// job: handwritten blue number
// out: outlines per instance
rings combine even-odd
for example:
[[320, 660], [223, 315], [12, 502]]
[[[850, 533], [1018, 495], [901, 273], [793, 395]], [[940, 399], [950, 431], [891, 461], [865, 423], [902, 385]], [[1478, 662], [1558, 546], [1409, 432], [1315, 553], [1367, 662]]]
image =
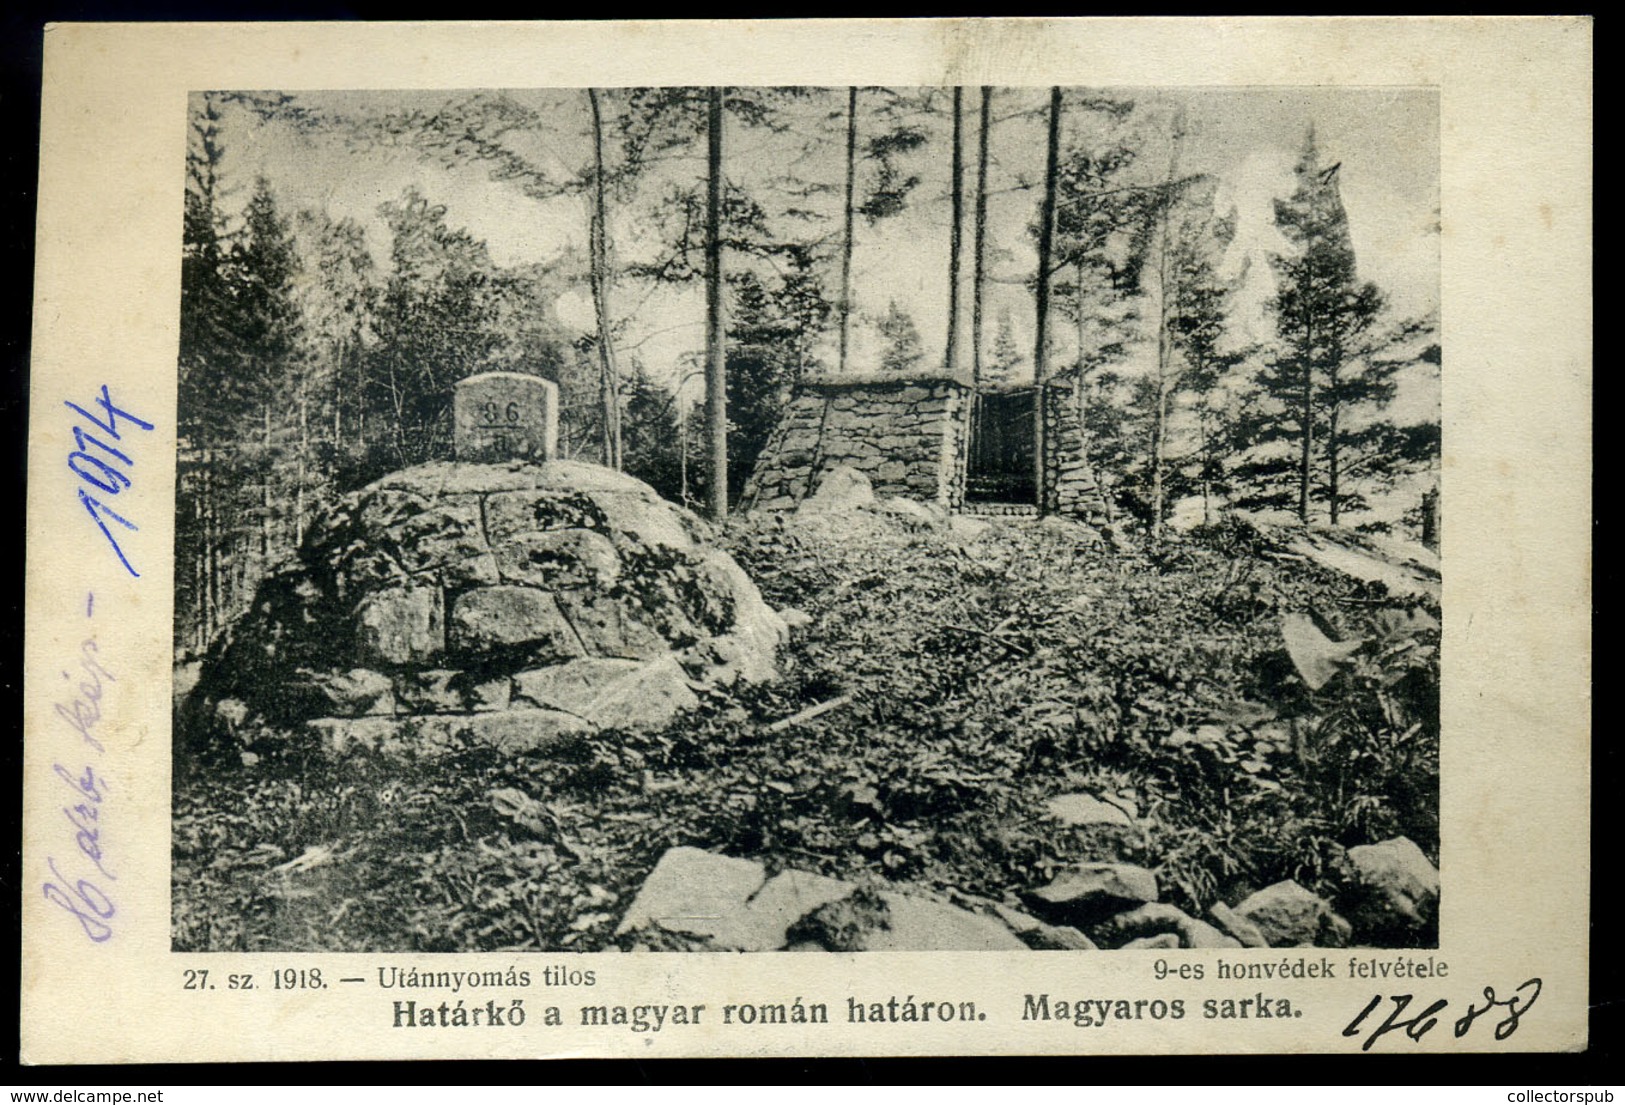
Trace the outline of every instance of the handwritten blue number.
[[69, 400], [64, 404], [106, 432], [116, 440], [123, 440], [117, 428], [118, 420], [121, 417], [133, 423], [139, 428], [150, 431], [154, 428], [153, 424], [145, 421], [113, 405], [109, 395], [108, 386], [102, 385], [100, 398], [96, 401], [96, 405], [102, 407], [107, 413], [107, 421], [103, 421]]
[[[68, 467], [85, 482], [111, 496], [132, 485], [131, 477], [90, 452], [92, 446], [131, 468], [135, 462], [127, 454], [75, 426], [73, 433], [77, 450], [68, 456]], [[151, 431], [154, 425], [114, 405], [107, 386], [103, 385], [99, 396], [93, 405], [105, 412], [105, 421], [72, 401], [65, 401], [65, 405], [115, 440], [122, 441], [119, 425], [120, 418], [140, 429]], [[129, 530], [138, 531], [137, 526], [80, 488], [78, 494], [92, 518], [109, 542], [119, 560], [133, 577], [139, 577], [104, 520], [104, 515]], [[104, 479], [85, 471], [85, 465], [94, 465]]]
[[105, 505], [99, 502], [80, 489], [78, 494], [95, 522], [107, 538], [115, 553], [132, 576], [139, 578], [140, 573], [135, 570], [126, 557], [116, 539], [102, 519], [103, 513], [124, 527], [133, 531], [138, 531], [138, 527]]

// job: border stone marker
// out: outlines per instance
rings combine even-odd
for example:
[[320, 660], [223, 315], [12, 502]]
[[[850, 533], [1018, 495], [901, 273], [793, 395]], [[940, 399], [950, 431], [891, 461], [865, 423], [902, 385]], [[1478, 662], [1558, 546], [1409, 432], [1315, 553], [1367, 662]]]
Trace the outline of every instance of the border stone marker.
[[459, 380], [454, 391], [454, 453], [457, 460], [484, 463], [514, 460], [548, 461], [555, 458], [559, 402], [557, 385], [534, 375], [510, 372], [488, 372]]

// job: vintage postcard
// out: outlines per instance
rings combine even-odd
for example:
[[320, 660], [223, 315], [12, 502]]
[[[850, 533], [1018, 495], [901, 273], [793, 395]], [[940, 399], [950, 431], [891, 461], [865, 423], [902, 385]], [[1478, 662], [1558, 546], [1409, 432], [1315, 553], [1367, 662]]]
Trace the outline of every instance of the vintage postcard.
[[51, 26], [46, 32], [29, 454], [21, 1056], [28, 1063], [469, 1057], [1560, 1051], [1588, 1043], [1591, 24], [1584, 19], [1005, 20]]

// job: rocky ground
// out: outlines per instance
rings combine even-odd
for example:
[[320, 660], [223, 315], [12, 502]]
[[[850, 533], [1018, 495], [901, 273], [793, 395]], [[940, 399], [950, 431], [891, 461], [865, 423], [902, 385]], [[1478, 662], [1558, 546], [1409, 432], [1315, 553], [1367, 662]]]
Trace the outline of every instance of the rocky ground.
[[565, 747], [499, 748], [454, 731], [434, 749], [350, 747], [343, 756], [300, 742], [176, 774], [173, 942], [179, 950], [301, 950], [1085, 948], [1326, 944], [1425, 946], [1435, 941], [1437, 897], [1438, 634], [1435, 596], [1331, 570], [1246, 526], [1224, 526], [1148, 555], [1067, 520], [945, 518], [915, 503], [866, 501], [860, 487], [792, 515], [750, 515], [716, 536], [792, 628], [779, 679], [752, 685], [694, 678], [675, 721], [647, 732], [599, 726]]

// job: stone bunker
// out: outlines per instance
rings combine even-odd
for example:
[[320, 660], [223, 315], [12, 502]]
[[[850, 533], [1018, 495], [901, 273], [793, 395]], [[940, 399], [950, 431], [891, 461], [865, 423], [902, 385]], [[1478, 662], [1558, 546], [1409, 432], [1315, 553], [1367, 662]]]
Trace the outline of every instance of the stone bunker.
[[1043, 480], [1037, 478], [1032, 410], [1037, 392], [1032, 386], [977, 387], [961, 376], [942, 374], [904, 376], [889, 374], [812, 378], [799, 384], [754, 468], [743, 497], [746, 508], [774, 511], [794, 509], [817, 490], [827, 473], [848, 466], [867, 476], [876, 494], [935, 504], [949, 511], [1022, 507], [1041, 513], [1070, 515], [1099, 526], [1110, 521], [1106, 503], [1089, 463], [1073, 382], [1061, 376], [1042, 387], [1045, 420]]
[[247, 749], [300, 732], [327, 750], [431, 751], [467, 740], [509, 751], [542, 749], [595, 730], [657, 728], [698, 703], [695, 690], [707, 683], [774, 679], [776, 652], [788, 635], [784, 624], [732, 558], [709, 545], [710, 527], [632, 477], [596, 465], [551, 459], [556, 392], [547, 380], [475, 377], [458, 385], [457, 453], [489, 458], [511, 449], [535, 460], [433, 462], [395, 473], [338, 500], [314, 523], [293, 565], [262, 583], [251, 610], [207, 659], [181, 716], [183, 740], [192, 745]]

